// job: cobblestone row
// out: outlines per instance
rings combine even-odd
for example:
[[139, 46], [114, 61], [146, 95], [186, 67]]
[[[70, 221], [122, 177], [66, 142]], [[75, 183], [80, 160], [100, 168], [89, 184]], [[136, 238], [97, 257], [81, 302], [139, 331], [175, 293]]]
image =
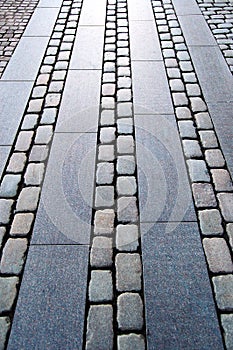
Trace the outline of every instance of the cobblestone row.
[[61, 6], [50, 40], [27, 105], [24, 116], [2, 179], [0, 190], [0, 277], [0, 293], [1, 297], [0, 304], [0, 348], [3, 349], [8, 335], [14, 312], [15, 302], [17, 298], [19, 286], [30, 240], [33, 223], [39, 200], [46, 163], [55, 126], [64, 85], [76, 32], [83, 0], [64, 0]]
[[182, 144], [191, 183], [194, 201], [198, 217], [203, 245], [216, 302], [219, 318], [221, 323], [227, 349], [232, 349], [233, 309], [233, 300], [232, 296], [233, 278], [232, 250], [233, 192], [232, 182], [207, 108], [197, 78], [188, 49], [172, 4], [171, 0], [152, 1], [152, 3], [166, 69]]
[[201, 10], [215, 38], [219, 45], [232, 73], [233, 73], [233, 4], [231, 0], [222, 0], [218, 1], [212, 0], [197, 0]]
[[134, 126], [132, 99], [132, 92], [127, 5], [127, 0], [108, 0], [107, 9], [101, 101], [101, 106], [96, 175], [96, 188], [94, 206], [93, 231], [90, 257], [89, 284], [88, 288], [86, 318], [86, 334], [85, 349], [138, 349], [142, 350], [146, 348], [145, 337], [144, 311], [141, 252], [139, 236], [139, 227], [138, 216]]
[[25, 29], [27, 24], [37, 5], [40, 0], [0, 0], [0, 78], [16, 47]]

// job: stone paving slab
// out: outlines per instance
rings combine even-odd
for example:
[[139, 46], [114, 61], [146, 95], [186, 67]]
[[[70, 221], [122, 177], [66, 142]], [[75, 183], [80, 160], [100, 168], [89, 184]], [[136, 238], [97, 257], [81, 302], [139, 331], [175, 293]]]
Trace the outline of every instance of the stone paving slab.
[[213, 300], [199, 235], [197, 224], [193, 223], [181, 223], [172, 232], [166, 233], [166, 223], [160, 224], [153, 223], [149, 224], [141, 224], [145, 292], [146, 314], [148, 333], [148, 349], [207, 349], [223, 349], [221, 335], [216, 315], [215, 306]]
[[23, 37], [39, 37], [43, 36], [50, 37], [52, 32], [53, 27], [58, 13], [58, 8], [49, 8], [45, 7], [47, 8], [36, 8], [36, 9], [23, 35]]
[[88, 247], [68, 246], [32, 246], [30, 249], [19, 296], [17, 309], [8, 346], [8, 349], [51, 349], [59, 348], [72, 349], [82, 349], [82, 340], [83, 320], [85, 307], [86, 285], [88, 257]]

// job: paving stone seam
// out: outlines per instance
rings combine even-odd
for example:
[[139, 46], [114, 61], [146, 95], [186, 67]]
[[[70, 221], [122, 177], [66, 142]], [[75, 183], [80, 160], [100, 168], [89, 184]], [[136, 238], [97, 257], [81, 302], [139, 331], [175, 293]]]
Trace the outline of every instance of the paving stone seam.
[[[0, 236], [1, 240], [0, 289], [3, 293], [6, 287], [11, 284], [14, 294], [5, 307], [3, 299], [0, 309], [0, 315], [7, 318], [8, 326], [4, 334], [5, 338], [0, 340], [7, 343], [9, 336], [12, 321], [22, 278], [35, 217], [38, 205], [47, 161], [55, 127], [68, 68], [82, 7], [82, 0], [68, 1], [64, 0], [62, 4], [50, 39], [36, 79], [9, 158], [4, 172], [0, 190], [1, 216]], [[5, 344], [0, 344], [2, 348]]]
[[[221, 204], [221, 196], [232, 195], [232, 180], [220, 148], [217, 136], [202, 93], [192, 62], [190, 54], [171, 0], [151, 1], [157, 27], [173, 102], [187, 169], [189, 175], [203, 246], [220, 326], [227, 350], [228, 348], [227, 338], [231, 336], [227, 332], [227, 327], [223, 328], [221, 316], [227, 313], [232, 314], [233, 307], [232, 300], [222, 297], [221, 293], [226, 295], [231, 288], [233, 275], [232, 254], [232, 241], [228, 236], [226, 226], [231, 224], [233, 218], [225, 215], [232, 210], [231, 203], [226, 200]], [[226, 184], [220, 184], [220, 179], [216, 177], [216, 171], [224, 172]], [[226, 305], [220, 307], [220, 297], [225, 301]], [[220, 279], [218, 289], [216, 285], [215, 278]], [[221, 281], [224, 275], [231, 281]], [[219, 154], [210, 156], [213, 151]]]
[[[119, 176], [119, 157], [132, 157], [134, 164], [136, 158], [134, 145], [135, 135], [133, 125], [132, 92], [128, 19], [127, 10], [127, 0], [108, 0], [107, 7], [101, 98], [100, 120], [98, 134], [96, 173], [96, 190], [93, 201], [93, 216], [87, 296], [83, 349], [121, 349], [124, 342], [130, 342], [132, 338], [142, 349], [146, 348], [144, 337], [146, 333], [145, 326], [145, 313], [143, 299], [143, 286], [141, 252], [139, 234], [137, 189], [132, 185], [133, 189], [127, 187], [127, 181], [135, 183], [137, 188], [136, 167], [126, 176]], [[106, 335], [92, 324], [92, 316], [96, 310], [107, 310], [111, 312], [112, 305], [112, 316], [109, 321], [113, 325], [103, 327], [111, 331]], [[126, 218], [120, 218], [119, 202], [122, 198], [131, 201], [135, 198], [133, 213], [129, 213]], [[110, 273], [113, 287], [109, 295], [99, 288], [100, 278]], [[127, 106], [130, 111], [127, 119], [132, 125], [128, 130], [124, 130], [124, 126], [120, 125], [123, 119], [120, 110], [122, 106]], [[129, 239], [128, 245], [119, 246], [120, 238], [127, 237], [131, 229], [135, 242], [131, 242], [132, 235]], [[101, 247], [101, 241], [110, 243], [108, 251], [109, 257], [103, 256], [104, 247]], [[105, 203], [101, 201], [105, 191], [111, 189], [111, 199]], [[106, 146], [112, 148], [112, 154], [105, 158], [102, 149]], [[127, 270], [131, 271], [133, 277], [128, 276]], [[135, 321], [132, 315], [138, 310]], [[102, 230], [100, 225], [101, 219], [104, 227]], [[108, 213], [110, 220], [106, 219]], [[110, 174], [108, 169], [112, 167]]]
[[210, 0], [208, 2], [201, 0], [197, 0], [197, 4], [198, 4], [206, 21], [216, 40], [220, 48], [228, 66], [233, 75], [233, 6], [232, 1], [227, 0], [223, 0], [218, 2], [214, 2]]

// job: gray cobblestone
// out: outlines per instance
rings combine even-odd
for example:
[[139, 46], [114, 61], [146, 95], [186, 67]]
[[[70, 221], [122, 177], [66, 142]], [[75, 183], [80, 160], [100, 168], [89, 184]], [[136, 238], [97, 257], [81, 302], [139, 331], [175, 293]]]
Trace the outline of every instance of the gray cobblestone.
[[35, 114], [28, 114], [26, 115], [25, 115], [22, 126], [22, 130], [30, 130], [34, 129], [37, 123], [39, 115]]
[[132, 134], [133, 132], [133, 122], [131, 118], [122, 118], [117, 121], [117, 129], [119, 134]]
[[138, 227], [135, 225], [118, 225], [116, 229], [116, 246], [118, 250], [123, 251], [133, 251], [137, 250], [139, 244], [138, 241]]
[[114, 125], [115, 121], [115, 117], [114, 112], [113, 110], [103, 110], [101, 113], [101, 118], [100, 122], [102, 126], [110, 125]]
[[0, 317], [0, 350], [4, 350], [5, 348], [5, 344], [7, 335], [10, 329], [10, 318], [8, 317]]
[[197, 82], [196, 76], [195, 73], [182, 73], [184, 80], [186, 83], [193, 83]]
[[33, 135], [34, 134], [33, 131], [21, 131], [18, 136], [17, 139], [16, 145], [15, 146], [15, 150], [18, 151], [25, 152], [23, 151], [28, 151], [29, 148], [31, 144]]
[[134, 195], [136, 192], [137, 188], [136, 181], [135, 177], [131, 176], [123, 176], [117, 178], [117, 191], [118, 195]]
[[112, 163], [106, 162], [102, 162], [97, 165], [97, 169], [96, 178], [97, 184], [110, 184], [113, 182], [114, 172], [114, 164]]
[[233, 252], [233, 223], [229, 223], [228, 225], [227, 223], [226, 230], [229, 240], [229, 242], [232, 250]]
[[184, 85], [181, 79], [171, 79], [169, 82], [171, 89], [171, 91], [175, 92], [179, 92], [184, 91]]
[[112, 275], [111, 271], [110, 271], [95, 270], [91, 272], [91, 279], [89, 285], [89, 300], [92, 302], [99, 302], [108, 301], [112, 300], [113, 296], [113, 288]]
[[20, 180], [21, 180], [21, 176], [19, 175], [14, 175], [8, 174], [4, 176], [0, 189], [0, 197], [11, 198], [15, 196], [16, 196]]
[[110, 209], [106, 209], [104, 210], [100, 210], [96, 211], [95, 215], [94, 224], [94, 233], [97, 235], [109, 235], [113, 233], [114, 223], [115, 215], [114, 210]]
[[111, 238], [103, 237], [94, 237], [90, 255], [90, 262], [91, 266], [96, 267], [110, 267], [112, 264], [112, 253], [113, 255], [112, 248], [112, 240]]
[[188, 138], [195, 139], [197, 137], [194, 125], [192, 121], [190, 120], [181, 120], [183, 121], [179, 121], [178, 123], [180, 134], [182, 138]]
[[116, 286], [118, 291], [140, 291], [141, 287], [141, 273], [142, 275], [141, 266], [141, 262], [139, 254], [119, 253], [116, 257], [116, 263], [115, 261], [116, 271]]
[[27, 249], [27, 239], [23, 238], [17, 238], [15, 239], [9, 238], [6, 243], [4, 248], [1, 261], [0, 268], [1, 273], [17, 275], [21, 273], [23, 265], [24, 265], [25, 258], [25, 254]]
[[136, 222], [138, 219], [138, 212], [136, 202], [136, 197], [132, 197], [134, 196], [130, 197], [122, 197], [118, 199], [117, 204], [117, 211], [118, 221], [125, 222], [123, 223], [130, 222]]
[[195, 118], [198, 129], [212, 129], [213, 127], [213, 125], [209, 115], [209, 113], [205, 112], [203, 113], [199, 113], [195, 114]]
[[134, 152], [134, 140], [132, 136], [118, 136], [117, 141], [117, 150], [119, 154], [130, 154]]
[[121, 330], [141, 330], [143, 326], [143, 306], [141, 298], [139, 294], [135, 293], [123, 293], [118, 297], [117, 302], [117, 319], [118, 325]]
[[1, 294], [0, 303], [0, 313], [12, 311], [11, 310], [16, 297], [17, 292], [17, 288], [19, 281], [18, 277], [13, 276], [15, 277], [0, 277], [0, 296]]
[[135, 164], [135, 157], [133, 156], [119, 156], [117, 159], [117, 171], [119, 175], [130, 175], [134, 174], [136, 165]]
[[210, 167], [223, 167], [225, 165], [225, 161], [223, 157], [222, 153], [219, 149], [205, 150], [205, 155], [207, 163]]
[[233, 193], [219, 193], [217, 196], [218, 198], [221, 211], [224, 218], [227, 222], [233, 222]]
[[108, 83], [106, 84], [107, 83], [103, 84], [102, 88], [102, 92], [103, 96], [114, 96], [115, 92], [115, 84]]
[[[41, 124], [53, 124], [55, 122], [57, 114], [57, 109], [55, 108], [45, 108], [43, 112], [41, 120]], [[58, 85], [58, 82], [57, 83]]]
[[232, 294], [233, 286], [233, 275], [231, 274], [232, 275], [227, 275], [217, 276], [212, 278], [217, 304], [220, 310], [225, 311], [233, 311], [233, 292]]
[[195, 96], [200, 96], [201, 94], [201, 92], [198, 84], [186, 84], [186, 87], [188, 96], [194, 97]]
[[202, 156], [202, 152], [200, 147], [198, 141], [194, 140], [183, 140], [184, 152], [184, 153], [187, 158], [191, 158], [200, 157]]
[[172, 79], [173, 78], [180, 78], [181, 76], [181, 74], [179, 68], [168, 68], [167, 71], [168, 77]]
[[10, 159], [10, 161], [7, 168], [7, 171], [11, 172], [16, 173], [22, 172], [25, 166], [27, 158], [25, 153], [13, 153]]
[[117, 339], [118, 350], [145, 350], [145, 340], [143, 336], [141, 335], [130, 333], [131, 334], [117, 336], [119, 337]]
[[218, 144], [217, 139], [214, 132], [212, 131], [200, 131], [199, 133], [202, 145], [205, 148], [214, 148], [218, 147]]
[[232, 182], [229, 174], [227, 170], [223, 169], [212, 169], [211, 172], [213, 178], [214, 186], [216, 191], [220, 191], [224, 192], [231, 191], [233, 190]]
[[86, 350], [111, 350], [113, 346], [113, 310], [111, 305], [92, 305], [89, 310], [87, 322], [87, 331]]
[[190, 177], [192, 182], [199, 182], [203, 181], [207, 182], [211, 180], [210, 179], [206, 165], [204, 161], [202, 160], [197, 160], [191, 159], [187, 161]]
[[192, 189], [195, 203], [197, 207], [198, 208], [205, 207], [209, 208], [218, 206], [216, 201], [214, 192], [212, 187], [211, 184], [205, 183], [195, 183], [192, 185]]
[[232, 350], [233, 348], [232, 343], [233, 345], [233, 314], [224, 314], [222, 315], [221, 316], [221, 322], [224, 332], [224, 337], [227, 350]]
[[110, 207], [114, 205], [114, 186], [97, 186], [96, 190], [95, 205], [97, 207]]
[[28, 188], [23, 188], [19, 195], [16, 208], [18, 212], [19, 211], [32, 211], [36, 210], [38, 202], [40, 192], [40, 188], [36, 187], [26, 187]]
[[174, 105], [177, 107], [183, 106], [187, 106], [188, 104], [188, 100], [185, 93], [179, 93], [181, 92], [177, 93], [179, 92], [175, 93], [172, 93], [173, 98], [174, 102]]
[[198, 218], [199, 216], [201, 230], [203, 235], [215, 235], [222, 234], [223, 232], [222, 221], [221, 216], [218, 210], [216, 209], [212, 209], [208, 210], [198, 211]]
[[3, 239], [6, 233], [6, 228], [4, 227], [0, 227], [0, 250], [2, 246]]
[[11, 236], [26, 236], [30, 231], [34, 218], [34, 214], [30, 213], [19, 213], [14, 216], [14, 219], [11, 228], [10, 232]]
[[31, 150], [29, 158], [29, 161], [34, 162], [40, 162], [45, 161], [48, 155], [48, 150], [49, 152], [48, 146], [42, 145], [34, 145]]
[[233, 272], [233, 266], [230, 253], [226, 243], [225, 239], [221, 238], [206, 238], [203, 240], [203, 244], [208, 263], [209, 267], [209, 268], [213, 273], [228, 272]]
[[35, 144], [48, 144], [51, 140], [53, 134], [53, 130], [52, 126], [47, 126], [48, 125], [44, 126], [39, 126], [36, 133]]
[[44, 164], [30, 163], [27, 167], [26, 173], [24, 177], [25, 179], [25, 184], [28, 185], [40, 185], [43, 179], [44, 171]]
[[38, 98], [39, 99], [34, 99], [29, 102], [29, 106], [27, 112], [30, 113], [40, 113], [42, 108], [43, 100]]
[[112, 145], [100, 145], [98, 151], [98, 157], [99, 161], [113, 161], [115, 157], [114, 152], [114, 146]]
[[12, 206], [14, 202], [12, 201], [14, 200], [4, 199], [0, 199], [0, 224], [7, 224], [9, 222], [11, 211]]
[[191, 108], [193, 112], [205, 112], [207, 109], [206, 105], [202, 98], [198, 97], [191, 97], [190, 100], [191, 104]]
[[176, 114], [178, 119], [190, 119], [192, 118], [190, 110], [188, 107], [177, 107], [176, 110]]
[[115, 139], [115, 130], [116, 132], [115, 128], [111, 127], [107, 127], [109, 128], [101, 128], [100, 131], [100, 142], [103, 143], [112, 143]]

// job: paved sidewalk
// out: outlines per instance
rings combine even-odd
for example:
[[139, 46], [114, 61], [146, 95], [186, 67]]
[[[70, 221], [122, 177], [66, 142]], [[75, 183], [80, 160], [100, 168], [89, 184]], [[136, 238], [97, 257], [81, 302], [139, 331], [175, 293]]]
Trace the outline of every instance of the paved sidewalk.
[[233, 6], [230, 0], [52, 0], [28, 1], [24, 12], [25, 2], [0, 1], [0, 15], [5, 11], [6, 20], [16, 8], [15, 16], [23, 19], [20, 28], [1, 22], [4, 47], [12, 46], [10, 36], [17, 39], [15, 50], [4, 54], [7, 58], [1, 56], [0, 101], [0, 166], [1, 176], [0, 201], [0, 349], [86, 349], [90, 350], [181, 349], [233, 350], [233, 166]]

